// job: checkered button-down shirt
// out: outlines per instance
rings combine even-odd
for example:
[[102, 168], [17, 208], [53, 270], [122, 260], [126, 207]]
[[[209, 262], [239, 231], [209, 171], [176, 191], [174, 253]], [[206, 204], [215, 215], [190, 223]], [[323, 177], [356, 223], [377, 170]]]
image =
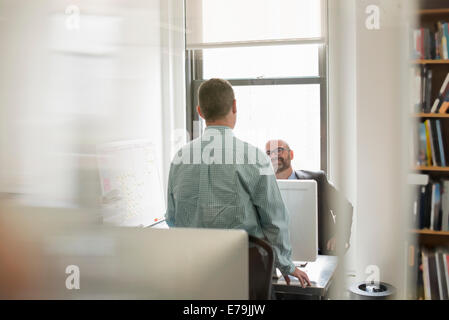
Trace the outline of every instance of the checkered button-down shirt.
[[218, 126], [210, 126], [205, 131], [201, 138], [196, 139], [185, 146], [179, 151], [172, 162], [169, 175], [166, 220], [170, 227], [212, 228], [225, 229], [243, 229], [249, 234], [262, 239], [266, 239], [273, 247], [275, 254], [275, 265], [284, 275], [293, 273], [295, 267], [291, 260], [291, 247], [288, 228], [288, 212], [282, 200], [270, 160], [263, 152], [255, 147], [236, 138], [230, 128]]

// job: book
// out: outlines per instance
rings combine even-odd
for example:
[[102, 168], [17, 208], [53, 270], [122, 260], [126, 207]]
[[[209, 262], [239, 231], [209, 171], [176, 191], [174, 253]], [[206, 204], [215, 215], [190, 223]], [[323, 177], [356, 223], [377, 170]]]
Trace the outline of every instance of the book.
[[440, 103], [438, 107], [437, 108], [437, 113], [446, 113], [441, 111], [448, 108], [446, 103], [449, 102], [449, 88], [447, 88], [445, 93], [443, 94], [445, 95], [440, 98]]
[[439, 110], [440, 115], [441, 114], [445, 114], [448, 113], [449, 109], [449, 101], [444, 101], [446, 102], [443, 102]]
[[441, 46], [441, 40], [440, 33], [438, 32], [436, 32], [434, 36], [435, 36], [435, 59], [440, 60], [438, 59], [442, 59]]
[[434, 161], [433, 162], [434, 166], [441, 166], [441, 157], [439, 145], [438, 134], [435, 120], [430, 120], [429, 123], [431, 132], [432, 142], [432, 153]]
[[432, 187], [432, 203], [430, 217], [430, 229], [436, 231], [440, 231], [441, 229], [441, 190], [440, 183], [434, 183]]
[[437, 275], [438, 282], [439, 296], [441, 300], [447, 300], [449, 299], [447, 283], [447, 275], [444, 262], [444, 253], [440, 248], [435, 254], [436, 261]]
[[422, 80], [421, 75], [421, 69], [422, 68], [414, 66], [416, 67], [411, 68], [413, 80], [413, 103], [414, 107], [413, 112], [419, 113], [422, 112], [421, 105], [421, 89], [422, 83], [421, 85]]
[[[431, 249], [428, 247], [422, 247], [417, 262], [422, 266], [417, 270], [412, 268], [409, 261], [409, 268], [410, 272], [415, 272], [415, 277], [408, 277], [416, 283], [416, 291], [414, 295], [419, 297], [421, 296], [427, 300], [449, 300], [449, 253], [447, 248], [441, 247]], [[413, 250], [409, 250], [409, 260], [412, 258]], [[422, 295], [420, 292], [422, 287]]]
[[435, 213], [436, 205], [435, 207], [436, 199], [437, 188], [435, 183], [433, 183], [432, 186], [431, 204], [430, 217], [430, 228], [431, 230], [435, 230]]
[[424, 67], [421, 68], [421, 77], [422, 81], [421, 85], [422, 85], [420, 89], [421, 91], [420, 95], [421, 99], [420, 104], [420, 108], [424, 113], [428, 112], [426, 110], [426, 95], [427, 89], [426, 91], [427, 85], [427, 72], [428, 68], [424, 66]]
[[426, 128], [424, 123], [423, 122], [419, 124], [419, 134], [418, 155], [418, 165], [420, 166], [424, 166], [428, 165], [427, 156], [427, 143]]
[[448, 56], [446, 59], [448, 59], [449, 57], [449, 27], [448, 23], [444, 23], [443, 26], [444, 30], [444, 34], [446, 41], [445, 40], [446, 48], [446, 52]]
[[448, 73], [443, 83], [438, 96], [433, 105], [431, 109], [432, 114], [433, 113], [435, 113], [438, 111], [442, 104], [445, 100], [446, 94], [448, 90], [449, 92], [449, 73]]
[[448, 41], [448, 39], [445, 34], [444, 29], [444, 23], [440, 21], [437, 24], [438, 29], [437, 33], [438, 32], [441, 39], [441, 49], [440, 49], [442, 56], [443, 59], [447, 59], [449, 58], [448, 45], [447, 47]]
[[432, 190], [433, 186], [431, 182], [429, 184], [421, 189], [421, 193], [419, 215], [419, 225], [420, 229], [430, 229], [430, 217], [432, 202]]
[[433, 42], [434, 42], [434, 37], [431, 33], [430, 29], [426, 28], [424, 30], [424, 49], [425, 59], [434, 59], [435, 57], [435, 55], [434, 50], [435, 52], [434, 46], [435, 46]]
[[428, 166], [432, 166], [433, 162], [431, 144], [430, 128], [429, 125], [430, 121], [428, 120], [427, 120], [423, 123], [425, 124], [426, 134], [426, 152], [427, 164]]
[[430, 299], [433, 300], [440, 300], [439, 289], [438, 277], [436, 260], [436, 256], [435, 252], [429, 250], [428, 255], [428, 269], [429, 277], [430, 295]]
[[443, 136], [442, 132], [441, 121], [440, 120], [436, 120], [436, 127], [438, 142], [440, 158], [440, 164], [442, 167], [446, 167], [447, 165], [445, 155], [445, 150], [443, 140]]
[[442, 205], [442, 226], [441, 230], [444, 231], [449, 231], [449, 180], [445, 180], [441, 182], [443, 186]]
[[431, 297], [430, 281], [429, 266], [428, 251], [425, 247], [422, 251], [422, 274], [423, 280], [424, 294], [424, 298], [427, 300], [431, 300], [432, 296]]
[[443, 256], [444, 267], [446, 275], [446, 285], [448, 289], [448, 296], [449, 294], [449, 255], [448, 253], [444, 253]]
[[424, 229], [425, 221], [426, 203], [427, 187], [423, 186], [419, 188], [418, 200], [417, 203], [418, 209], [416, 221], [416, 225], [418, 229]]
[[428, 114], [431, 110], [432, 105], [431, 105], [432, 85], [433, 74], [432, 70], [428, 69], [426, 72], [426, 79], [425, 98], [425, 112], [428, 112]]
[[447, 46], [448, 42], [446, 37], [445, 36], [442, 40], [442, 46], [444, 49], [444, 59], [449, 59], [449, 53], [447, 49]]

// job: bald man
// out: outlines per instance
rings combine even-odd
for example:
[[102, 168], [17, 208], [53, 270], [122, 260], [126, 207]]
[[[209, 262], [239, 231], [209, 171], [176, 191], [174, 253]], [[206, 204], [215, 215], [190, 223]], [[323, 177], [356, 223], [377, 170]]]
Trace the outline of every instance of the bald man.
[[345, 224], [344, 228], [345, 232], [343, 237], [339, 237], [344, 241], [339, 241], [338, 244], [343, 244], [345, 249], [349, 248], [350, 233], [352, 222], [352, 218], [353, 208], [346, 198], [338, 192], [331, 182], [328, 181], [326, 174], [322, 171], [314, 172], [301, 170], [295, 171], [292, 166], [291, 162], [294, 158], [294, 151], [289, 147], [288, 143], [282, 140], [272, 140], [267, 142], [266, 147], [266, 153], [271, 159], [277, 179], [284, 180], [314, 180], [317, 182], [318, 202], [318, 242], [319, 254], [330, 255], [335, 255], [337, 243], [336, 231], [336, 225], [337, 217], [342, 217]]

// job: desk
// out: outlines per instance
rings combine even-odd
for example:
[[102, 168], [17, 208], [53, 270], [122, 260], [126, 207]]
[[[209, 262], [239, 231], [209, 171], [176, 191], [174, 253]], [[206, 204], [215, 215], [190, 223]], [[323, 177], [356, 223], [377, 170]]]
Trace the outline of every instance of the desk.
[[277, 296], [281, 299], [290, 296], [296, 299], [306, 298], [308, 299], [312, 298], [321, 299], [326, 296], [336, 270], [338, 262], [338, 258], [335, 256], [327, 256], [319, 255], [316, 261], [308, 263], [304, 268], [298, 268], [303, 271], [306, 272], [313, 286], [302, 288], [298, 279], [290, 276], [290, 285], [286, 284], [285, 279], [281, 276], [277, 279], [273, 279], [273, 286]]

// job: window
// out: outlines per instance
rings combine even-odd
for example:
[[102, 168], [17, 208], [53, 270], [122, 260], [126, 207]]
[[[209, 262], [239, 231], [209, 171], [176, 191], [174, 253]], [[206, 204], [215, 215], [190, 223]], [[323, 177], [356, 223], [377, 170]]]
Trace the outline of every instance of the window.
[[[187, 126], [190, 130], [192, 138], [199, 136], [204, 128], [196, 113], [197, 97], [197, 89], [202, 82], [211, 78], [223, 78], [229, 80], [234, 88], [237, 101], [238, 119], [235, 131], [236, 136], [264, 150], [266, 141], [273, 139], [284, 139], [296, 153], [292, 162], [295, 169], [327, 170], [327, 76], [326, 1], [322, 0], [186, 0], [187, 58]], [[195, 126], [194, 121], [199, 121], [201, 126]]]

